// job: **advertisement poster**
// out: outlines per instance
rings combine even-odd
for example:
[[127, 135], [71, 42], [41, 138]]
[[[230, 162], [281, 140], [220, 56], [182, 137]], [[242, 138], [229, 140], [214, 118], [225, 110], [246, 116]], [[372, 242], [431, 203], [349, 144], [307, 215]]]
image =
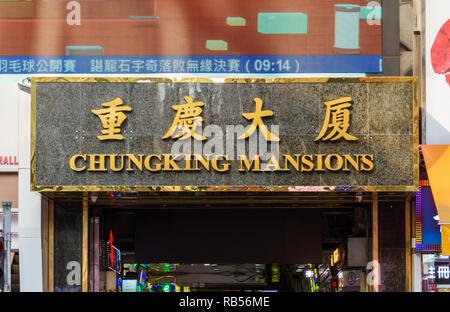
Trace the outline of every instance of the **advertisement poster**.
[[439, 223], [439, 216], [436, 208], [431, 189], [429, 186], [421, 186], [421, 194], [422, 212], [421, 216], [422, 230], [422, 244], [431, 246], [434, 245], [441, 245], [441, 229]]
[[165, 74], [176, 73], [216, 75], [255, 74], [270, 75], [304, 73], [382, 73], [382, 12], [381, 1], [354, 0], [328, 0], [324, 1], [308, 0], [208, 0], [161, 0], [51, 1], [37, 0], [33, 1], [3, 1], [0, 5], [0, 74]]
[[448, 51], [450, 47], [450, 1], [446, 0], [426, 0], [426, 109], [427, 113], [426, 118], [426, 144], [450, 144], [450, 55]]

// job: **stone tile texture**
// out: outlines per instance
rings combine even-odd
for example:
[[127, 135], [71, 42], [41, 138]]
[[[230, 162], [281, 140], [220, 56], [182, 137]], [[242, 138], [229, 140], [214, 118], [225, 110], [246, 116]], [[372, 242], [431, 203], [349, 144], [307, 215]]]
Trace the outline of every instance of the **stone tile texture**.
[[[341, 186], [413, 186], [413, 83], [393, 82], [373, 83], [343, 80], [326, 83], [175, 83], [171, 82], [143, 83], [127, 82], [121, 83], [51, 82], [37, 82], [36, 94], [36, 186], [77, 186], [81, 185], [102, 186], [128, 185], [133, 186], [166, 185], [216, 185]], [[274, 111], [273, 116], [263, 118], [264, 124], [271, 130], [271, 126], [279, 126], [279, 150], [281, 154], [374, 154], [374, 170], [370, 172], [329, 172], [298, 172], [293, 169], [289, 172], [238, 172], [239, 162], [234, 158], [229, 172], [222, 173], [203, 170], [199, 172], [151, 172], [147, 171], [121, 172], [73, 172], [69, 166], [69, 158], [75, 154], [168, 154], [177, 140], [172, 138], [162, 139], [177, 115], [172, 105], [185, 104], [185, 95], [204, 103], [202, 110], [202, 128], [215, 124], [219, 132], [218, 137], [226, 133], [226, 126], [240, 126], [245, 129], [252, 123], [241, 115], [255, 111], [255, 97], [263, 100], [262, 109]], [[351, 97], [350, 122], [347, 132], [359, 140], [352, 142], [341, 139], [335, 141], [315, 141], [323, 125], [326, 113], [324, 102], [337, 99], [343, 97]], [[119, 96], [133, 111], [125, 113], [127, 117], [120, 128], [125, 139], [101, 141], [97, 138], [103, 128], [100, 119], [90, 111], [102, 108], [102, 104]], [[210, 137], [201, 144], [211, 146], [214, 138]], [[222, 146], [222, 152], [226, 150], [225, 142]], [[244, 143], [248, 147], [249, 137]]]

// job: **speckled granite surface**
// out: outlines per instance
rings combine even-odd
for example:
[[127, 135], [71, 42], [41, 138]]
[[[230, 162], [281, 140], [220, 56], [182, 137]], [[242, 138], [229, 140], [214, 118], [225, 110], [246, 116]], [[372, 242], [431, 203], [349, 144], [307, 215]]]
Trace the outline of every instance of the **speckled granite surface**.
[[[224, 83], [86, 83], [38, 82], [36, 90], [36, 186], [85, 185], [99, 186], [124, 185], [286, 185], [397, 186], [413, 186], [413, 84], [409, 82], [358, 82], [242, 84]], [[371, 172], [297, 172], [243, 173], [238, 171], [239, 161], [232, 161], [230, 172], [222, 173], [212, 171], [190, 172], [109, 172], [75, 172], [69, 168], [69, 158], [75, 154], [155, 154], [170, 153], [174, 139], [162, 139], [176, 115], [171, 105], [184, 103], [186, 94], [203, 103], [203, 127], [213, 124], [220, 126], [225, 133], [225, 125], [242, 125], [246, 127], [251, 123], [240, 114], [253, 112], [255, 106], [253, 98], [258, 96], [264, 101], [263, 108], [272, 110], [275, 116], [263, 119], [266, 125], [280, 125], [280, 153], [299, 154], [374, 154], [375, 169]], [[321, 129], [325, 114], [324, 102], [345, 96], [350, 96], [354, 102], [351, 109], [351, 118], [348, 133], [357, 137], [359, 141], [313, 142]], [[102, 108], [101, 104], [111, 100], [119, 96], [132, 110], [121, 127], [124, 141], [100, 141], [97, 136], [102, 128], [100, 119], [90, 111]]]

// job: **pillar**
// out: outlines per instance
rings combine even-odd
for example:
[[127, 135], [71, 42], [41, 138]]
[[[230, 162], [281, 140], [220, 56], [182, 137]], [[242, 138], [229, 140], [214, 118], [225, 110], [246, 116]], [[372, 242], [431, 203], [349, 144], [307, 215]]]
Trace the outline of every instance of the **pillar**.
[[25, 92], [19, 91], [19, 170], [18, 209], [19, 213], [18, 222], [19, 229], [20, 267], [20, 292], [43, 292], [43, 278], [41, 232], [41, 198], [39, 193], [30, 191], [30, 177], [31, 173], [30, 169], [31, 123], [31, 95]]

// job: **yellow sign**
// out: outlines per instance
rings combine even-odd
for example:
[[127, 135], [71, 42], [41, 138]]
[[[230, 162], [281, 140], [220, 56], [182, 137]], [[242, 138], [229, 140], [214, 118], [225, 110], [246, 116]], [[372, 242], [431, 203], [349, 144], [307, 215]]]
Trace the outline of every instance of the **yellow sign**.
[[265, 117], [273, 116], [273, 111], [267, 110], [262, 111], [262, 106], [263, 102], [259, 97], [254, 98], [256, 108], [253, 113], [243, 113], [242, 115], [248, 120], [252, 120], [252, 124], [242, 135], [237, 138], [239, 139], [243, 139], [247, 138], [256, 131], [258, 127], [267, 141], [279, 141], [278, 137], [274, 135], [268, 130], [263, 121], [262, 118]]
[[[325, 119], [321, 131], [315, 141], [322, 139], [323, 142], [329, 140], [334, 141], [339, 139], [343, 137], [346, 141], [354, 141], [358, 138], [347, 133], [349, 127], [350, 117], [350, 110], [352, 98], [348, 97], [343, 97], [338, 99], [324, 103], [327, 109]], [[332, 129], [326, 137], [324, 137], [328, 129]]]
[[173, 105], [172, 108], [177, 112], [172, 124], [166, 134], [161, 138], [165, 139], [171, 137], [174, 139], [178, 139], [183, 140], [191, 137], [197, 140], [201, 141], [206, 139], [206, 137], [196, 134], [195, 131], [196, 127], [202, 125], [203, 118], [199, 116], [202, 112], [202, 106], [204, 106], [204, 102], [194, 102], [192, 98], [188, 96], [183, 97], [187, 103], [183, 104]]
[[103, 135], [97, 136], [99, 140], [106, 140], [110, 139], [117, 140], [123, 140], [123, 136], [121, 135], [121, 131], [120, 127], [124, 120], [128, 117], [122, 111], [132, 111], [131, 107], [127, 106], [119, 106], [123, 104], [123, 102], [121, 98], [118, 97], [113, 100], [102, 104], [106, 108], [97, 110], [90, 110], [101, 119], [102, 124], [105, 129], [100, 131]]

